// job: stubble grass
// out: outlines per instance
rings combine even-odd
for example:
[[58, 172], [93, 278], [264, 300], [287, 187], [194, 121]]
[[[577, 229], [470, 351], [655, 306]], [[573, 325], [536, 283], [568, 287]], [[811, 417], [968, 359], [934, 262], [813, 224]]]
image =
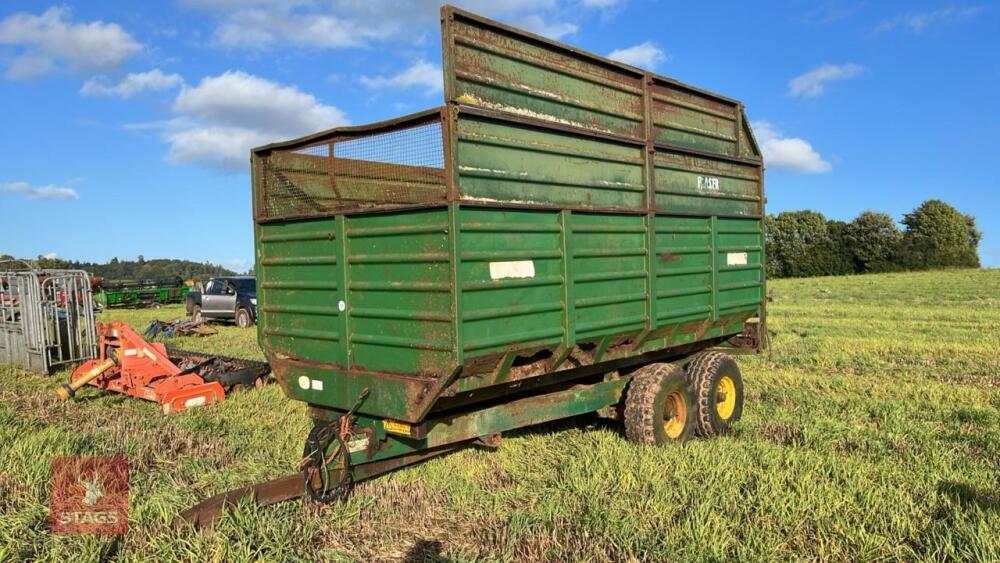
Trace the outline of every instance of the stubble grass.
[[[769, 309], [773, 346], [769, 355], [739, 357], [747, 391], [744, 417], [732, 436], [658, 449], [627, 443], [619, 426], [584, 417], [509, 433], [497, 451], [469, 449], [360, 485], [346, 502], [323, 507], [299, 501], [263, 508], [241, 504], [208, 533], [169, 527], [174, 515], [202, 498], [237, 486], [286, 474], [295, 466], [309, 422], [304, 405], [286, 400], [275, 385], [234, 395], [217, 405], [164, 417], [154, 404], [88, 389], [73, 403], [58, 403], [51, 390], [69, 374], [65, 369], [48, 378], [0, 366], [0, 559], [11, 560], [387, 560], [853, 560], [1000, 560], [1000, 276], [1000, 270], [983, 270], [774, 281]], [[125, 537], [59, 536], [48, 533], [48, 471], [52, 455], [127, 455], [130, 460], [130, 531]], [[216, 336], [172, 338], [170, 346], [261, 359], [254, 331], [221, 324]], [[104, 312], [98, 320], [121, 319], [141, 329], [153, 318], [172, 319], [184, 314], [179, 306], [153, 310]]]

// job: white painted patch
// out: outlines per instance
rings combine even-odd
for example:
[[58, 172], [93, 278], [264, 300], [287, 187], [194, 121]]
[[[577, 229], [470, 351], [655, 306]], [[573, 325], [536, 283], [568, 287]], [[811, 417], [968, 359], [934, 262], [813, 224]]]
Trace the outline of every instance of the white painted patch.
[[323, 382], [320, 380], [314, 379], [312, 380], [311, 381], [311, 386], [312, 390], [317, 391], [322, 391], [323, 389]]
[[189, 408], [199, 406], [205, 404], [207, 400], [205, 396], [199, 396], [201, 397], [196, 397], [189, 399], [184, 402], [184, 407]]
[[698, 176], [697, 179], [698, 190], [719, 191], [720, 187], [720, 183], [718, 178], [707, 176]]
[[366, 435], [361, 437], [352, 439], [348, 443], [348, 449], [350, 453], [354, 453], [366, 450], [369, 444], [369, 439]]
[[527, 260], [523, 261], [490, 262], [490, 275], [493, 280], [509, 278], [531, 278], [535, 277], [535, 272], [534, 265], [532, 260]]
[[299, 386], [303, 389], [308, 389], [310, 386], [310, 378], [302, 374], [297, 380]]
[[123, 352], [125, 356], [134, 356], [138, 355], [139, 351], [136, 349], [127, 349]]
[[742, 265], [746, 265], [748, 262], [748, 255], [745, 251], [740, 253], [727, 253], [727, 265], [731, 266]]
[[338, 310], [342, 312], [346, 310], [346, 303], [343, 299], [338, 302]]

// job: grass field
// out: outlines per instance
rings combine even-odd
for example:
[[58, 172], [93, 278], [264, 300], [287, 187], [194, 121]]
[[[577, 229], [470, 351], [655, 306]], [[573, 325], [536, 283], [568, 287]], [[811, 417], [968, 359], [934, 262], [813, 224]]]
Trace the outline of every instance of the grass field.
[[[734, 436], [663, 448], [644, 448], [627, 443], [618, 427], [586, 417], [509, 434], [498, 451], [469, 449], [358, 486], [349, 501], [323, 507], [296, 501], [265, 509], [242, 505], [208, 533], [170, 529], [175, 514], [204, 497], [244, 484], [288, 473], [298, 459], [309, 424], [303, 405], [284, 400], [276, 386], [238, 394], [215, 406], [164, 417], [153, 404], [87, 390], [79, 401], [61, 405], [50, 391], [67, 373], [48, 378], [0, 367], [0, 559], [78, 561], [114, 558], [125, 560], [587, 560], [1000, 560], [1000, 269], [778, 281], [771, 283], [770, 328], [774, 335], [772, 354], [740, 358], [746, 385], [746, 410]], [[130, 533], [122, 538], [54, 536], [47, 531], [49, 459], [55, 455], [128, 455], [131, 465]], [[223, 325], [218, 336], [174, 338], [177, 347], [259, 358], [254, 332]], [[150, 319], [180, 317], [180, 307], [156, 310], [102, 313], [98, 320], [118, 318], [142, 328]]]

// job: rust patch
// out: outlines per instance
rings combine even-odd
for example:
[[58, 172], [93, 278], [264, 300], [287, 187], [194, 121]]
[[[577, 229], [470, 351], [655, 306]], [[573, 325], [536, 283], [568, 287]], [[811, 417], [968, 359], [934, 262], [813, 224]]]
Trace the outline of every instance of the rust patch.
[[702, 340], [709, 328], [715, 326], [710, 319], [706, 319], [701, 322], [697, 329], [695, 331], [695, 340]]
[[664, 252], [656, 254], [661, 262], [672, 262], [680, 260], [680, 256], [677, 255], [670, 252]]

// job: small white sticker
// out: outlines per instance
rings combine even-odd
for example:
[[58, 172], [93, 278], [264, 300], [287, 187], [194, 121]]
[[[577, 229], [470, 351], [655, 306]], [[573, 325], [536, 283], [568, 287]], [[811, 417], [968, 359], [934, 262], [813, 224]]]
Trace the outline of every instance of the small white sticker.
[[369, 444], [369, 439], [366, 435], [358, 438], [353, 439], [348, 442], [348, 449], [350, 453], [354, 453], [366, 450]]
[[748, 255], [745, 251], [740, 253], [727, 253], [727, 265], [731, 266], [742, 265], [746, 265], [748, 262]]
[[697, 185], [699, 190], [719, 191], [720, 187], [720, 183], [718, 178], [706, 176], [697, 176]]
[[184, 407], [189, 408], [203, 405], [207, 400], [205, 396], [202, 396], [189, 399], [184, 402]]
[[310, 385], [310, 378], [302, 374], [297, 381], [299, 386], [303, 389], [308, 389]]
[[346, 308], [346, 304], [345, 301], [341, 300], [338, 303], [338, 307], [339, 311], [343, 312]]
[[527, 260], [523, 261], [490, 262], [490, 277], [495, 280], [509, 278], [533, 278], [535, 275], [534, 265], [532, 260]]
[[317, 391], [322, 391], [323, 389], [323, 382], [320, 380], [314, 379], [312, 380], [311, 381], [311, 386], [312, 390]]

